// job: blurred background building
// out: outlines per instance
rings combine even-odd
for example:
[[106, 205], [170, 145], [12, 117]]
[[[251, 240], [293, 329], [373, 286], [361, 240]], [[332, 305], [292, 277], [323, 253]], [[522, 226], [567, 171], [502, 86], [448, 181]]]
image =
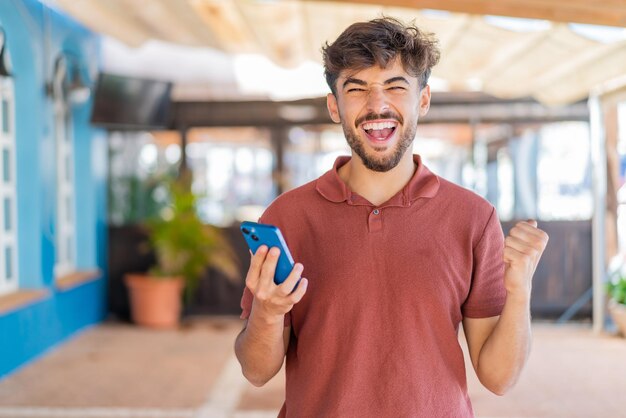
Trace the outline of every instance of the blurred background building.
[[[429, 115], [420, 122], [413, 149], [435, 173], [486, 197], [497, 208], [505, 231], [517, 220], [535, 218], [552, 237], [534, 280], [532, 311], [535, 318], [592, 320], [597, 331], [605, 326], [604, 284], [608, 259], [626, 249], [626, 41], [626, 11], [618, 6], [577, 2], [533, 8], [520, 1], [463, 3], [451, 1], [372, 1], [152, 0], [141, 2], [130, 0], [8, 0], [0, 2], [0, 336], [0, 376], [8, 373], [85, 327], [112, 317], [128, 320], [128, 302], [122, 274], [147, 268], [152, 259], [140, 249], [145, 235], [138, 226], [167, 204], [163, 182], [185, 169], [191, 171], [201, 219], [223, 229], [237, 250], [244, 270], [248, 252], [238, 234], [238, 222], [255, 219], [278, 194], [311, 181], [329, 169], [337, 156], [350, 153], [341, 130], [327, 115], [320, 47], [353, 22], [387, 15], [415, 23], [438, 36], [443, 58], [432, 74], [433, 101]], [[187, 314], [237, 314], [243, 283], [233, 284], [214, 271], [208, 271]]]

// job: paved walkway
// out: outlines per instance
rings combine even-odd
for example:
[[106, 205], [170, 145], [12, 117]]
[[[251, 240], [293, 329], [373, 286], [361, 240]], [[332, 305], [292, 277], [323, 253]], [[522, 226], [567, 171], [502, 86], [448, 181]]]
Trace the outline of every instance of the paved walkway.
[[[189, 321], [177, 331], [158, 331], [143, 329], [126, 324], [108, 323], [87, 330], [0, 382], [0, 417], [23, 418], [113, 418], [267, 418], [275, 416], [282, 403], [284, 378], [282, 373], [262, 388], [255, 388], [242, 378], [232, 350], [233, 342], [242, 324], [235, 318], [211, 318]], [[623, 400], [626, 387], [626, 340], [608, 335], [594, 336], [588, 326], [578, 325], [557, 326], [535, 323], [533, 353], [523, 376], [517, 386], [503, 398], [492, 395], [480, 386], [472, 371], [468, 371], [470, 393], [477, 416], [481, 418], [561, 417], [574, 418], [626, 418], [626, 407]]]

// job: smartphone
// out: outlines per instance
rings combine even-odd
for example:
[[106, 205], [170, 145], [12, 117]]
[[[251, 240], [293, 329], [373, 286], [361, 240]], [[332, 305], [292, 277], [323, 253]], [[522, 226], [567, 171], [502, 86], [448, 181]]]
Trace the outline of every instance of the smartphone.
[[275, 284], [280, 284], [286, 280], [294, 267], [294, 262], [281, 232], [278, 227], [271, 225], [245, 221], [241, 224], [240, 229], [251, 251], [255, 254], [260, 245], [265, 245], [269, 248], [276, 247], [280, 248], [280, 254], [276, 268], [274, 278]]

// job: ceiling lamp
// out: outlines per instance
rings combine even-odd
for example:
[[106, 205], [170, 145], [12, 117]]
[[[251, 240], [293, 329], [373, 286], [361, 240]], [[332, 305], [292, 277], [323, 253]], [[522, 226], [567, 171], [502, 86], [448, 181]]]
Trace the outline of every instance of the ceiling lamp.
[[48, 94], [55, 98], [61, 98], [73, 104], [82, 104], [88, 101], [91, 95], [91, 88], [85, 82], [80, 70], [80, 63], [78, 58], [64, 54], [60, 54], [55, 61], [54, 70], [52, 81], [48, 83], [47, 88]]

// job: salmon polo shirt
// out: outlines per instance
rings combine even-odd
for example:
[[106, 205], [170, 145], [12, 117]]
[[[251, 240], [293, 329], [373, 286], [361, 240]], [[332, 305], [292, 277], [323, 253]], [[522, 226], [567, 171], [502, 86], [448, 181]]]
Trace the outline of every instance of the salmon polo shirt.
[[[291, 336], [286, 358], [286, 398], [279, 417], [399, 418], [404, 417], [473, 417], [473, 411], [467, 392], [464, 358], [458, 339], [459, 324], [464, 317], [480, 318], [500, 315], [505, 301], [503, 251], [503, 234], [494, 207], [480, 196], [430, 173], [416, 154], [417, 171], [403, 189], [382, 205], [374, 205], [348, 188], [338, 175], [338, 168], [349, 161], [349, 157], [338, 157], [333, 169], [316, 180], [280, 196], [268, 208], [259, 221], [280, 227], [295, 261], [304, 264], [303, 276], [309, 280], [307, 293], [285, 318], [286, 326], [291, 326]], [[243, 319], [250, 315], [253, 295], [246, 288], [242, 299]]]

